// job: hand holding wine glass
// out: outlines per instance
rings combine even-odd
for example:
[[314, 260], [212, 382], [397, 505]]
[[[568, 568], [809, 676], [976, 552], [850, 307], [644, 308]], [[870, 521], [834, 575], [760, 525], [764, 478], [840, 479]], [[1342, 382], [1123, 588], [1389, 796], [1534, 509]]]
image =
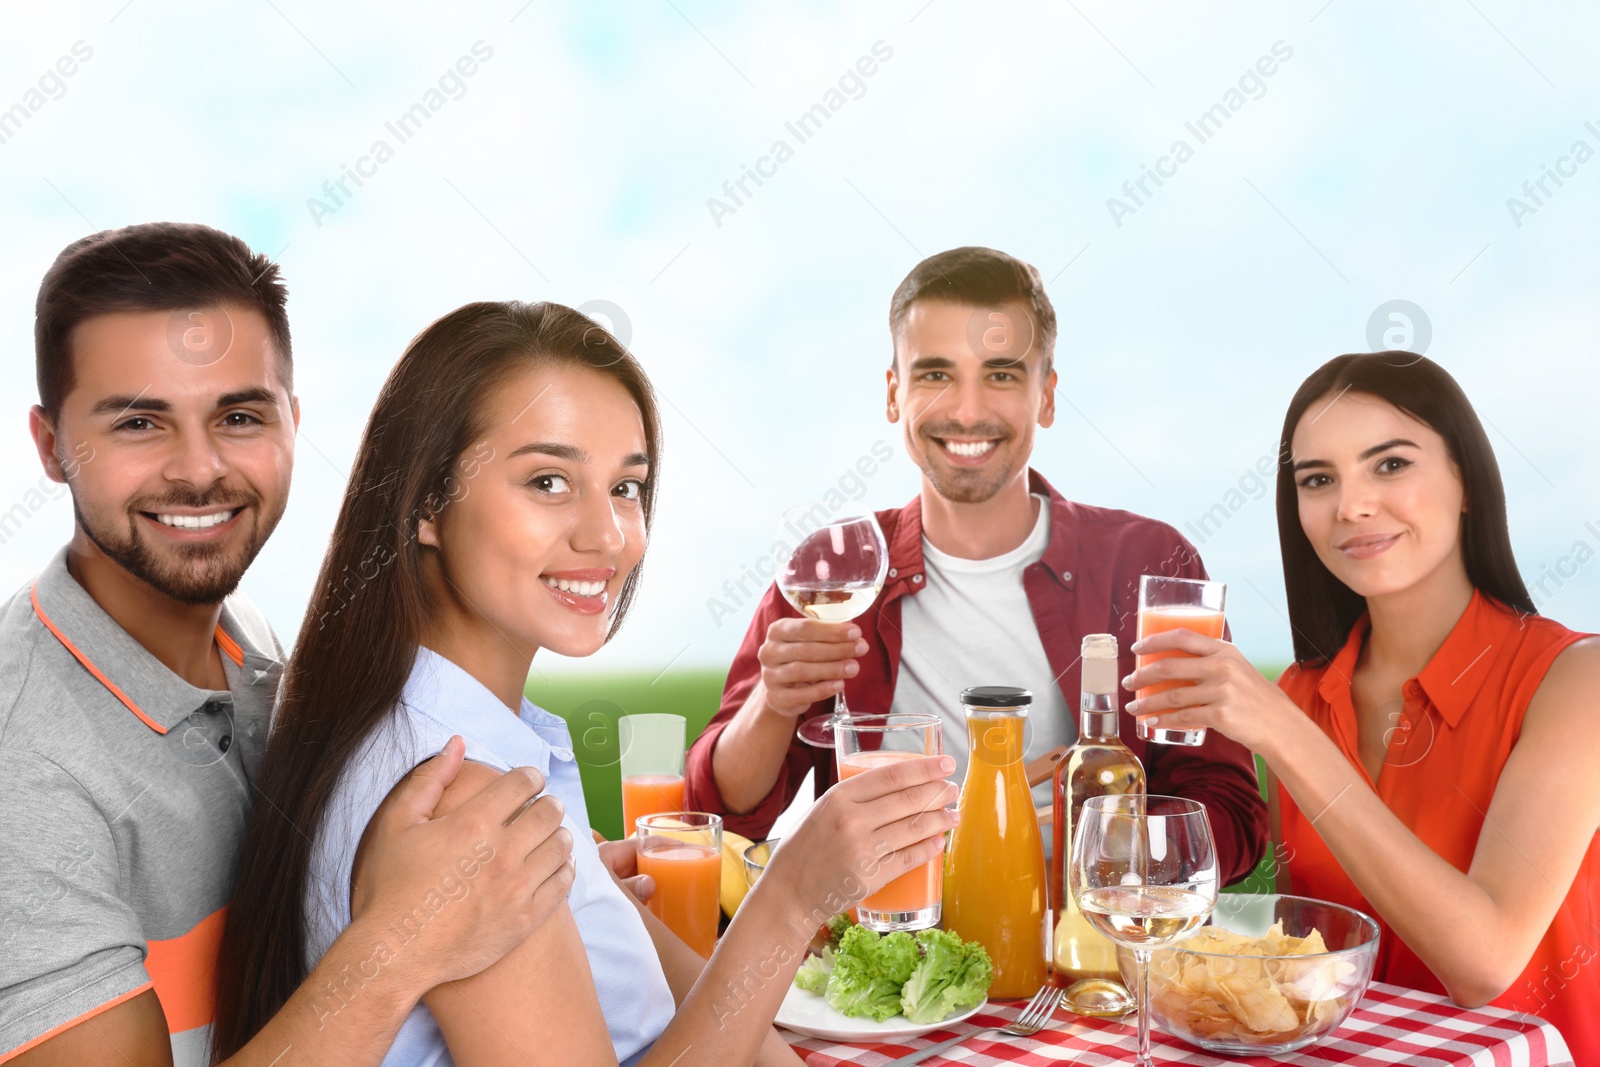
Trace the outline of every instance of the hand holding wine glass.
[[818, 702], [836, 697], [847, 680], [860, 673], [857, 658], [868, 650], [867, 642], [862, 639], [860, 627], [851, 622], [829, 623], [807, 618], [784, 617], [772, 621], [757, 654], [765, 696], [764, 705], [772, 712], [791, 719], [798, 718]]
[[1102, 935], [1134, 952], [1137, 970], [1138, 1026], [1137, 1067], [1150, 1067], [1148, 970], [1151, 950], [1173, 943], [1203, 924], [1216, 903], [1219, 879], [1212, 836], [1204, 805], [1184, 798], [1155, 795], [1128, 794], [1098, 796], [1084, 802], [1074, 836], [1069, 871], [1070, 889], [1083, 915]]
[[[776, 567], [776, 579], [779, 590], [802, 615], [822, 623], [846, 623], [867, 611], [881, 590], [888, 568], [888, 551], [881, 529], [872, 513], [835, 515], [818, 527], [811, 509], [791, 509], [780, 526], [778, 543], [781, 547]], [[832, 726], [849, 718], [842, 685], [836, 693], [834, 714], [829, 720], [815, 719], [802, 724], [799, 734], [803, 740], [819, 747], [833, 746]], [[824, 649], [813, 662], [826, 662], [819, 657], [836, 660], [841, 645], [855, 652], [860, 640], [816, 633], [803, 635], [820, 644], [825, 637], [834, 637], [834, 649]], [[799, 668], [794, 674], [817, 673]], [[768, 645], [774, 643], [769, 630]]]

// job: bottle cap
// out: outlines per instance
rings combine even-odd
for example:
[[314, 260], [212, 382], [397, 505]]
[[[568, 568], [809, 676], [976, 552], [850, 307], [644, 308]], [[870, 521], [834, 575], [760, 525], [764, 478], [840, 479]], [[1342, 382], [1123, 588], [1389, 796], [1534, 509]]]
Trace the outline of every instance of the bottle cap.
[[1091, 659], [1100, 658], [1115, 659], [1117, 655], [1117, 640], [1115, 635], [1102, 633], [1085, 635], [1081, 643], [1081, 655], [1083, 659]]
[[1010, 708], [1031, 706], [1032, 696], [1030, 691], [1024, 688], [1009, 686], [978, 686], [964, 689], [960, 696], [961, 703], [966, 707], [989, 708]]

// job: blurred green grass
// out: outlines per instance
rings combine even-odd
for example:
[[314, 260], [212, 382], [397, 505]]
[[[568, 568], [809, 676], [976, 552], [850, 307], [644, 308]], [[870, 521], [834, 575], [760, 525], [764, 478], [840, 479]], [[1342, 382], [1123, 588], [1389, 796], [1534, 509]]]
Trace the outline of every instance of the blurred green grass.
[[[654, 676], [644, 672], [562, 676], [547, 680], [531, 677], [525, 691], [530, 701], [566, 720], [572, 734], [591, 825], [610, 840], [623, 837], [620, 792], [618, 718], [628, 714], [669, 713], [685, 716], [689, 742], [699, 735], [718, 708], [727, 672], [715, 669], [670, 670]], [[1229, 889], [1236, 892], [1275, 892], [1271, 849], [1246, 878]], [[1268, 679], [1276, 679], [1283, 666], [1261, 668]], [[1264, 766], [1257, 756], [1258, 780], [1264, 781]]]
[[623, 836], [620, 792], [618, 718], [628, 714], [667, 713], [682, 715], [687, 721], [686, 734], [690, 742], [698, 736], [719, 706], [727, 671], [714, 669], [684, 669], [653, 675], [646, 672], [564, 676], [544, 681], [533, 675], [524, 691], [532, 702], [566, 720], [572, 735], [592, 827], [613, 841]]

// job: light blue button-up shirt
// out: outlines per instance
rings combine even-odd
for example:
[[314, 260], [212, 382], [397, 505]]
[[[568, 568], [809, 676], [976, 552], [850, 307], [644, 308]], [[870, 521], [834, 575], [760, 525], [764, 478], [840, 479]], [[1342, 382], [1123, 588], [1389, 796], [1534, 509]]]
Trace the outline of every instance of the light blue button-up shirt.
[[[564, 823], [572, 834], [576, 874], [568, 901], [584, 944], [602, 1010], [619, 1062], [627, 1064], [647, 1050], [672, 1019], [675, 1004], [648, 933], [636, 910], [605, 870], [593, 841], [570, 734], [564, 721], [524, 699], [517, 716], [467, 672], [433, 651], [421, 647], [399, 703], [357, 753], [344, 772], [314, 845], [306, 902], [308, 966], [315, 966], [350, 920], [349, 893], [355, 848], [378, 806], [401, 778], [417, 765], [437, 754], [454, 733], [464, 737], [467, 758], [505, 771], [514, 766], [536, 766], [546, 777], [547, 789], [565, 804]], [[420, 1002], [408, 1016], [383, 1063], [387, 1067], [443, 1067], [454, 1063], [435, 1018]]]

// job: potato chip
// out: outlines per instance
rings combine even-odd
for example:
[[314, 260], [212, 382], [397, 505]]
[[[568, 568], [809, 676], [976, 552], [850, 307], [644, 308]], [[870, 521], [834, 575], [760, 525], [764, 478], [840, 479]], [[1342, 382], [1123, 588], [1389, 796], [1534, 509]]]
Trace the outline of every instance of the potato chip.
[[1217, 985], [1234, 1015], [1247, 1029], [1260, 1033], [1268, 1033], [1291, 1029], [1299, 1025], [1301, 1021], [1275, 984], [1268, 981], [1251, 979], [1236, 974], [1219, 978]]

